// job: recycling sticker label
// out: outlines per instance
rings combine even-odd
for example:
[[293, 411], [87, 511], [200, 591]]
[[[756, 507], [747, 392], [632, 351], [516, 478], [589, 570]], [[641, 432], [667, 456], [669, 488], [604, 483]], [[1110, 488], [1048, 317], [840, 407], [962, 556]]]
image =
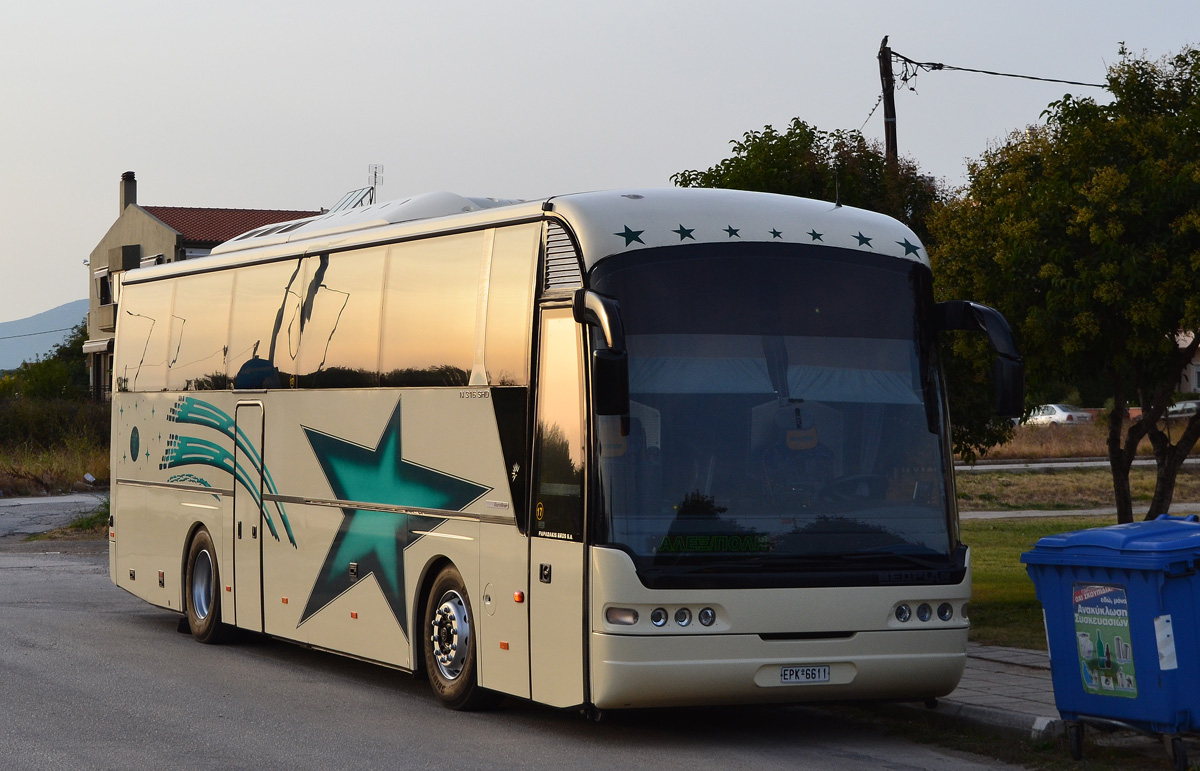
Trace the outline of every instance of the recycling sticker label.
[[1130, 621], [1127, 595], [1123, 585], [1074, 583], [1072, 587], [1072, 601], [1077, 646], [1082, 682], [1086, 693], [1105, 696], [1137, 698], [1137, 690], [1130, 638]]

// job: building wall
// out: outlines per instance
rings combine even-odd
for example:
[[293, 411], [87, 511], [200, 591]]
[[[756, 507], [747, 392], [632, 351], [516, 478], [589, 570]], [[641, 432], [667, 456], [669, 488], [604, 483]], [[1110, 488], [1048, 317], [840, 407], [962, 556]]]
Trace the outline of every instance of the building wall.
[[[114, 337], [114, 326], [119, 300], [120, 277], [126, 269], [137, 267], [140, 261], [161, 254], [164, 261], [174, 261], [183, 251], [181, 235], [151, 215], [134, 202], [126, 206], [117, 219], [91, 253], [88, 267], [89, 309], [87, 320], [89, 348], [95, 348]], [[93, 396], [98, 399], [109, 399], [111, 386], [111, 342], [105, 350], [94, 350], [87, 355], [91, 373]], [[106, 268], [107, 274], [98, 277]]]

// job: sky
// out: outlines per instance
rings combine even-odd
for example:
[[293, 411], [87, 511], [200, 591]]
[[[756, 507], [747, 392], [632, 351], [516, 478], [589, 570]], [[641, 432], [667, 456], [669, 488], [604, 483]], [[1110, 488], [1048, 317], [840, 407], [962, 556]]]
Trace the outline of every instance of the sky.
[[[1200, 43], [1200, 4], [1196, 0], [988, 2], [729, 0], [562, 2], [219, 0], [204, 2], [43, 0], [2, 3], [0, 21], [0, 322], [25, 317], [88, 295], [85, 260], [117, 217], [121, 172], [135, 171], [142, 205], [293, 209], [330, 207], [347, 191], [366, 186], [370, 164], [384, 165], [380, 201], [440, 189], [473, 196], [524, 198], [610, 188], [670, 186], [673, 172], [710, 167], [730, 154], [730, 141], [770, 124], [782, 130], [794, 116], [824, 130], [855, 129], [882, 143], [883, 107], [869, 117], [881, 94], [877, 54], [884, 35], [894, 51], [917, 61], [1101, 84], [1121, 42], [1154, 58]], [[1068, 92], [1106, 98], [1100, 89], [945, 70], [920, 74], [911, 90], [896, 92], [898, 148], [925, 171], [954, 185], [964, 182], [967, 162], [1010, 133], [1036, 122], [1045, 106]]]

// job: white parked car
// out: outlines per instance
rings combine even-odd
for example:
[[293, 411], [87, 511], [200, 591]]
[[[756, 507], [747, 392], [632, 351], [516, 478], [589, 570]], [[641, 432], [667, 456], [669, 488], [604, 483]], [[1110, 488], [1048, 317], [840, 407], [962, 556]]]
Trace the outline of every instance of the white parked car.
[[1030, 416], [1025, 422], [1029, 425], [1076, 425], [1092, 422], [1092, 415], [1076, 406], [1064, 404], [1047, 404], [1039, 406], [1033, 410]]
[[1169, 407], [1167, 413], [1167, 417], [1171, 419], [1180, 418], [1191, 418], [1200, 408], [1200, 401], [1192, 400], [1177, 402]]

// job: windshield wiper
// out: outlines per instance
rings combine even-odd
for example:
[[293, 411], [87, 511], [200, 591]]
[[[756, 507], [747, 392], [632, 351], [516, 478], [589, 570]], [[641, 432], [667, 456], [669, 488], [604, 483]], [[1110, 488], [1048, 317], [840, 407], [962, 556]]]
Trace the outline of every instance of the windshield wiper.
[[770, 556], [759, 555], [737, 558], [725, 558], [717, 560], [708, 560], [698, 564], [689, 561], [681, 564], [653, 564], [652, 569], [678, 573], [748, 572], [761, 570], [774, 571], [821, 566], [836, 566], [836, 555], [774, 555]]
[[898, 561], [932, 570], [938, 570], [945, 569], [950, 566], [950, 556], [922, 547], [906, 550], [898, 550], [894, 547], [883, 546], [858, 552], [853, 552], [839, 555], [842, 560], [854, 562], [874, 562], [892, 560]]

